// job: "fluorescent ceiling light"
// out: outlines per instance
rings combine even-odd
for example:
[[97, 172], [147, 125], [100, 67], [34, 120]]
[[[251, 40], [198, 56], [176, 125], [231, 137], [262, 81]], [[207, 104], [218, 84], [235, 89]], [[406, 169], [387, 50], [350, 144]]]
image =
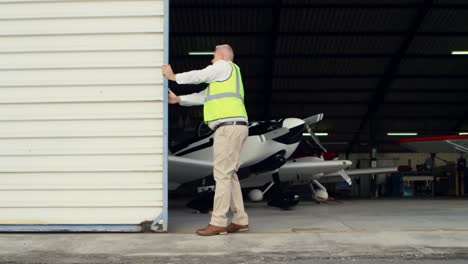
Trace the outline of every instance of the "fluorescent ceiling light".
[[452, 55], [468, 55], [468, 51], [452, 51]]
[[[328, 136], [328, 133], [313, 133], [317, 136]], [[303, 133], [303, 136], [311, 136], [311, 134], [309, 133]]]
[[390, 132], [386, 134], [389, 136], [417, 136], [418, 134], [419, 133], [411, 132]]
[[462, 135], [468, 135], [468, 132], [460, 132], [457, 134]]
[[187, 53], [190, 55], [202, 55], [200, 56], [208, 55], [212, 55], [215, 53], [212, 51], [195, 51]]
[[328, 136], [328, 133], [315, 133], [316, 136]]

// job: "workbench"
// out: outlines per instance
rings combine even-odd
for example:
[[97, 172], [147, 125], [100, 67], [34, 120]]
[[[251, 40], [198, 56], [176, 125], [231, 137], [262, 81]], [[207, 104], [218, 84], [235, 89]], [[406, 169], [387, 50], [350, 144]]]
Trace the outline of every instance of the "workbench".
[[[431, 196], [434, 197], [434, 189], [435, 191], [434, 184], [434, 176], [428, 175], [423, 175], [413, 176], [409, 175], [407, 176], [403, 176], [401, 177], [402, 185], [402, 192], [400, 193], [403, 193], [403, 188], [406, 186], [413, 186], [414, 196], [416, 196], [417, 192], [417, 182], [425, 182], [426, 190], [431, 189]], [[413, 183], [413, 185], [410, 184]]]

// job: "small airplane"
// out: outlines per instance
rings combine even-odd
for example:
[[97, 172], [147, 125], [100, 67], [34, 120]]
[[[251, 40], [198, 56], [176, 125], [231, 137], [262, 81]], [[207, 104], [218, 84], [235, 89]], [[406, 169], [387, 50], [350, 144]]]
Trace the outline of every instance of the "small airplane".
[[[260, 182], [264, 183], [271, 177], [271, 184], [259, 196], [259, 190], [255, 191], [257, 200], [263, 199], [263, 194], [269, 190], [271, 198], [268, 202], [269, 206], [274, 206], [284, 209], [288, 209], [298, 204], [299, 196], [292, 192], [284, 192], [281, 186], [281, 181], [294, 179], [307, 179], [315, 196], [322, 198], [328, 195], [325, 188], [317, 181], [326, 175], [328, 177], [337, 176], [351, 184], [349, 173], [343, 170], [353, 163], [346, 160], [324, 160], [323, 158], [309, 157], [287, 161], [296, 150], [299, 144], [303, 139], [303, 132], [307, 130], [311, 133], [311, 137], [321, 148], [325, 150], [311, 130], [310, 126], [324, 119], [322, 114], [318, 114], [304, 119], [290, 118], [249, 123], [249, 135], [242, 150], [238, 175], [243, 188]], [[199, 211], [208, 211], [212, 203], [212, 195], [202, 195], [212, 193], [214, 188], [212, 176], [213, 164], [212, 148], [213, 142], [213, 132], [203, 133], [200, 125], [197, 138], [175, 144], [171, 144], [169, 160], [169, 190], [175, 190], [183, 185], [191, 183], [199, 184], [198, 189], [200, 196], [188, 203], [188, 206]], [[396, 171], [396, 168], [387, 168], [383, 171], [379, 169], [356, 170], [356, 173], [365, 174]]]
[[[339, 160], [336, 154], [328, 151], [321, 143], [310, 127], [307, 127], [310, 137], [304, 140], [312, 149], [314, 144], [320, 148], [321, 152], [312, 155], [306, 154], [306, 156], [299, 154], [287, 161], [287, 163], [278, 170], [278, 175], [281, 180], [291, 186], [308, 184], [312, 194], [312, 199], [320, 203], [328, 200], [329, 196], [327, 190], [321, 183], [328, 182], [336, 182], [345, 181], [350, 187], [352, 184], [351, 176], [357, 176], [373, 174], [390, 173], [398, 171], [398, 167], [371, 168], [361, 169], [355, 169], [345, 170], [353, 164], [348, 160]], [[268, 175], [264, 173], [242, 180], [240, 185], [244, 188], [254, 188], [248, 194], [249, 200], [256, 202], [261, 201], [264, 195], [273, 186], [273, 181], [263, 191], [255, 187], [260, 186], [264, 186], [268, 179]]]
[[[291, 118], [257, 122], [253, 122], [249, 124], [249, 135], [241, 152], [241, 157], [238, 172], [239, 179], [243, 179], [255, 174], [270, 172], [274, 172], [284, 165], [289, 157], [293, 154], [302, 139], [302, 135], [306, 127], [318, 122], [322, 120], [324, 114], [318, 114], [305, 119]], [[213, 174], [213, 132], [204, 133], [201, 124], [198, 129], [198, 134], [196, 138], [188, 140], [178, 143], [170, 144], [169, 149], [171, 153], [168, 158], [169, 164], [169, 191], [174, 190], [185, 184], [202, 179], [202, 185], [198, 190], [208, 192], [212, 186], [207, 186], [205, 179], [209, 182]], [[283, 204], [290, 206], [297, 204], [299, 197], [293, 194], [287, 194], [283, 193], [279, 185], [271, 195]], [[203, 204], [203, 202], [191, 203], [194, 204]], [[199, 208], [193, 208], [202, 211], [207, 211]], [[204, 204], [210, 204], [209, 201]]]

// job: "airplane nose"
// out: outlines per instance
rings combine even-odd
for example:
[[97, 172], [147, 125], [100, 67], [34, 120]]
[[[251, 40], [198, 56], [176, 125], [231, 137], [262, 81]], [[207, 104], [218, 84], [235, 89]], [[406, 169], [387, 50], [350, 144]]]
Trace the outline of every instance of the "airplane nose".
[[345, 164], [343, 165], [346, 165], [348, 167], [352, 165], [352, 161], [346, 160], [342, 162]]
[[305, 127], [305, 123], [302, 119], [294, 118], [287, 118], [282, 121], [282, 126], [283, 128], [288, 129], [288, 133], [280, 137], [274, 139], [274, 141], [284, 144], [290, 145], [293, 144], [297, 144], [301, 141], [303, 132]]

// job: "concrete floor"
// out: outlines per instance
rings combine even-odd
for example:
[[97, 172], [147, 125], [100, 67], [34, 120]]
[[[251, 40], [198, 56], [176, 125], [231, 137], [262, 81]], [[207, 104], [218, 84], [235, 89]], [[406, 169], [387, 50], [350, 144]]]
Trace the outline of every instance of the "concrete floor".
[[[285, 211], [268, 206], [264, 203], [246, 203], [246, 209], [250, 219], [251, 233], [256, 233], [327, 232], [366, 232], [389, 231], [468, 231], [468, 200], [454, 199], [435, 200], [431, 199], [420, 200], [404, 199], [393, 199], [391, 200], [349, 200], [338, 202], [330, 202], [323, 204], [317, 204], [313, 202], [302, 202], [293, 210]], [[195, 214], [192, 209], [185, 208], [183, 201], [173, 201], [171, 204], [169, 224], [169, 231], [173, 233], [193, 233], [194, 230], [207, 224], [210, 218], [208, 214]]]
[[250, 233], [211, 237], [200, 237], [193, 234], [193, 230], [206, 224], [209, 219], [209, 215], [194, 214], [180, 202], [172, 202], [170, 213], [170, 234], [7, 234], [0, 235], [0, 263], [179, 263], [295, 263], [299, 264], [306, 263], [400, 263], [417, 264], [468, 263], [468, 200], [354, 200], [341, 203], [316, 204], [311, 202], [300, 204], [295, 210], [281, 211], [262, 204], [247, 204], [252, 231]]

